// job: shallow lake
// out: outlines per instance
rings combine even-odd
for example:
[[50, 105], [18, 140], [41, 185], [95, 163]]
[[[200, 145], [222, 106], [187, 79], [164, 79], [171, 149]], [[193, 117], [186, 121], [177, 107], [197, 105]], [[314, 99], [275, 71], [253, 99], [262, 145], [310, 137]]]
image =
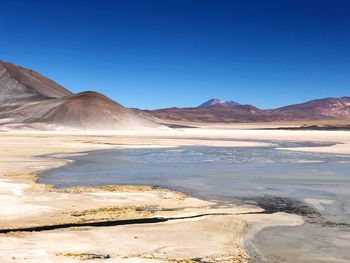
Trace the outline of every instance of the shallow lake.
[[[185, 192], [201, 198], [229, 202], [255, 203], [268, 208], [304, 215], [307, 221], [303, 226], [293, 227], [278, 227], [268, 228], [260, 232], [255, 236], [251, 252], [257, 262], [263, 261], [270, 262], [350, 262], [350, 156], [337, 154], [307, 153], [282, 150], [278, 147], [313, 146], [321, 146], [313, 143], [285, 143], [271, 142], [272, 146], [243, 148], [223, 147], [189, 147], [146, 149], [123, 149], [93, 152], [89, 154], [69, 157], [75, 161], [63, 167], [45, 172], [40, 177], [40, 182], [54, 185], [59, 188], [73, 186], [93, 186], [111, 184], [153, 185]], [[310, 208], [302, 211], [304, 205]]]

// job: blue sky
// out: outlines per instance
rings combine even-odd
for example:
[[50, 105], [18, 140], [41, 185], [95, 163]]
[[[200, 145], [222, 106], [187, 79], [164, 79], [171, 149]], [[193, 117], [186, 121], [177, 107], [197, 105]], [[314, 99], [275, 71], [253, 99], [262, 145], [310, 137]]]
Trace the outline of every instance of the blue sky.
[[150, 109], [177, 106], [195, 106], [210, 98], [215, 97], [251, 104], [263, 108], [271, 108], [323, 97], [350, 96], [350, 0], [278, 0], [274, 1], [226, 0], [171, 0], [77, 1], [60, 1], [22, 0], [0, 0], [0, 59], [33, 69], [54, 80], [74, 92], [93, 90], [101, 92], [126, 106]]

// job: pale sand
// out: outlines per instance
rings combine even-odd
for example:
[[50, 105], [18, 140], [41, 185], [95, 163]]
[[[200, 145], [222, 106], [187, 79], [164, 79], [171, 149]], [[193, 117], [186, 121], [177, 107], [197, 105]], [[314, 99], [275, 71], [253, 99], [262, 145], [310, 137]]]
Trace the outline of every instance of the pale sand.
[[[249, 124], [249, 129], [239, 129], [240, 125], [236, 124], [235, 129], [219, 129], [199, 128], [144, 130], [96, 131], [57, 131], [47, 132], [43, 131], [17, 132], [4, 133], [3, 136], [16, 137], [22, 138], [25, 141], [27, 136], [56, 136], [67, 143], [67, 146], [72, 147], [76, 146], [81, 147], [98, 147], [99, 144], [109, 144], [109, 147], [171, 147], [187, 145], [205, 145], [212, 146], [243, 147], [266, 146], [267, 144], [258, 140], [266, 140], [289, 141], [301, 142], [305, 141], [320, 142], [333, 142], [338, 144], [325, 147], [308, 147], [288, 148], [288, 150], [348, 154], [350, 153], [350, 131], [314, 131], [292, 130], [256, 130], [262, 125], [258, 125], [254, 128], [253, 124]], [[241, 140], [243, 141], [223, 141], [223, 139]], [[42, 139], [45, 143], [51, 142], [48, 137], [48, 140]], [[107, 148], [108, 145], [102, 146]], [[9, 140], [10, 145], [12, 140]]]
[[[154, 224], [116, 226], [104, 227], [73, 228], [42, 232], [0, 235], [0, 262], [80, 262], [79, 257], [85, 257], [84, 253], [107, 254], [112, 257], [105, 262], [170, 262], [197, 257], [217, 260], [217, 262], [245, 262], [246, 255], [243, 248], [251, 239], [253, 235], [263, 227], [277, 225], [296, 225], [302, 223], [302, 219], [298, 216], [281, 213], [271, 215], [259, 214], [242, 215], [247, 212], [258, 212], [262, 209], [255, 207], [212, 207], [212, 203], [170, 191], [141, 188], [127, 188], [116, 191], [101, 190], [68, 192], [60, 192], [32, 182], [35, 173], [41, 170], [63, 165], [68, 161], [49, 157], [41, 158], [34, 156], [52, 153], [80, 153], [86, 151], [126, 147], [174, 147], [184, 145], [202, 145], [242, 147], [264, 146], [267, 144], [253, 140], [276, 140], [333, 142], [344, 143], [328, 147], [304, 148], [300, 150], [342, 153], [349, 153], [350, 132], [299, 131], [182, 129], [180, 130], [106, 132], [102, 134], [70, 132], [2, 133], [0, 139], [1, 146], [0, 153], [0, 229], [36, 226], [55, 224], [152, 217], [179, 217], [206, 214], [214, 214], [197, 218], [177, 220]], [[247, 139], [252, 141], [227, 142], [219, 139]], [[153, 207], [152, 212], [135, 208]]]

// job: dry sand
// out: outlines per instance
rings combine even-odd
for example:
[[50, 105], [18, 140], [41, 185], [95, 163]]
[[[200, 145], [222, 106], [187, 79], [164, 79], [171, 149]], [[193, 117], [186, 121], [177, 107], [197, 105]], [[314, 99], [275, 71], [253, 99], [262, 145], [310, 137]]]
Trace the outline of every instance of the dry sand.
[[[177, 218], [204, 215], [199, 217], [178, 219], [160, 223], [99, 227], [81, 227], [29, 233], [19, 232], [0, 234], [0, 262], [81, 262], [96, 262], [95, 258], [109, 256], [102, 261], [111, 262], [192, 262], [188, 259], [201, 258], [209, 262], [244, 262], [248, 260], [244, 247], [256, 232], [265, 227], [277, 225], [297, 225], [302, 223], [302, 218], [284, 213], [267, 214], [245, 214], [262, 211], [257, 207], [245, 207], [241, 206], [223, 207], [176, 192], [145, 187], [108, 187], [101, 189], [74, 189], [59, 191], [34, 182], [37, 171], [64, 165], [68, 160], [49, 157], [37, 157], [40, 155], [54, 153], [64, 154], [122, 147], [174, 147], [184, 145], [202, 145], [242, 147], [265, 146], [267, 143], [255, 140], [273, 140], [333, 142], [342, 143], [328, 147], [300, 148], [296, 150], [342, 153], [350, 153], [350, 133], [337, 131], [293, 131], [271, 130], [221, 130], [207, 129], [155, 130], [107, 132], [23, 132], [2, 133], [0, 137], [1, 148], [0, 153], [0, 230], [63, 224], [89, 223], [93, 222], [161, 217], [166, 218]], [[241, 141], [224, 141], [228, 139], [238, 139]]]

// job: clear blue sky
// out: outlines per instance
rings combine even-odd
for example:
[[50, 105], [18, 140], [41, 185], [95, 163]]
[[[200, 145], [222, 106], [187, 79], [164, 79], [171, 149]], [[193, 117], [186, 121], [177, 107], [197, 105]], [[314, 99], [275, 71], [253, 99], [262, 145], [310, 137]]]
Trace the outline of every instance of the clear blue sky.
[[0, 0], [0, 59], [33, 69], [47, 76], [74, 92], [93, 90], [101, 92], [126, 106], [152, 109], [175, 106], [195, 106], [212, 97], [234, 100], [243, 103], [249, 103], [262, 108], [270, 108], [322, 97], [350, 95], [350, 1], [346, 0], [259, 0], [255, 1], [243, 0], [170, 0], [78, 1]]

